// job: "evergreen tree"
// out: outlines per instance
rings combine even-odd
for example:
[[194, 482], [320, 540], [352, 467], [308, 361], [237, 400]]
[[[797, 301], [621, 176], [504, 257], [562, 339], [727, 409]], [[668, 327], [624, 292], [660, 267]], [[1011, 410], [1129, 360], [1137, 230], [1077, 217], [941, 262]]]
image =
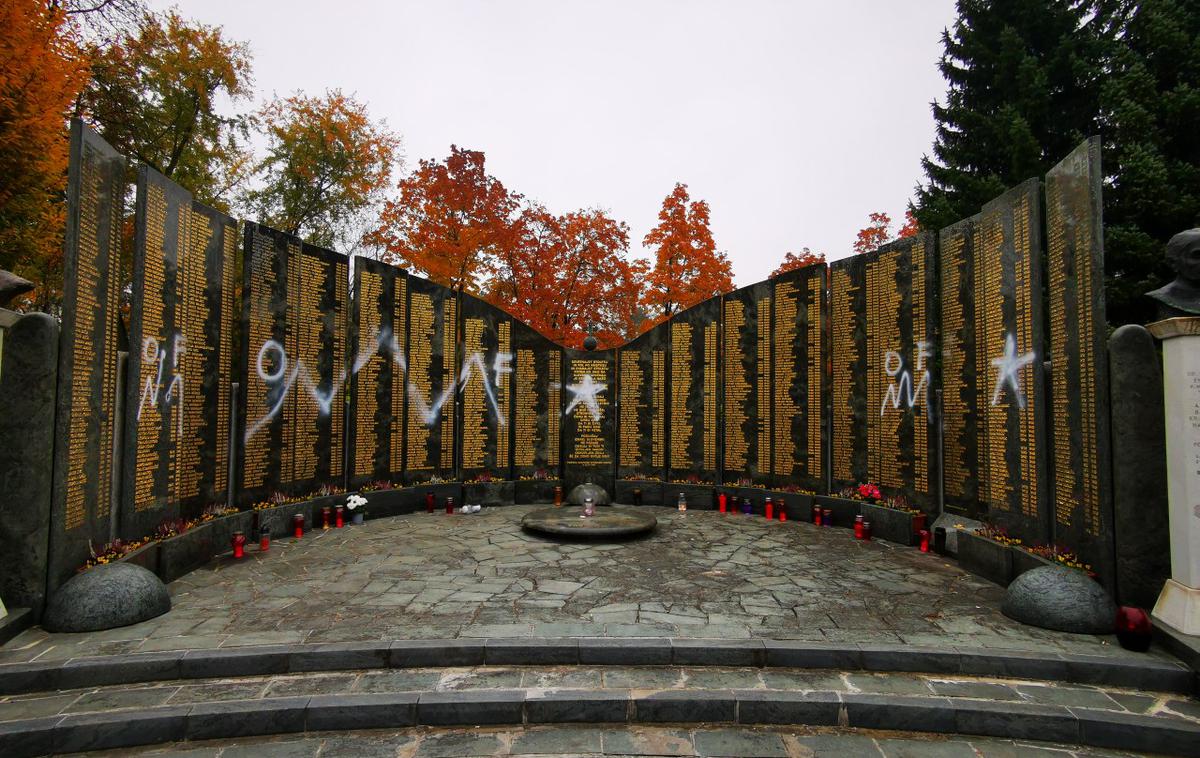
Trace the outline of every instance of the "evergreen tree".
[[978, 212], [981, 205], [1020, 181], [1043, 174], [1086, 137], [1096, 132], [1102, 55], [1101, 34], [1103, 14], [1095, 13], [1092, 0], [958, 0], [958, 18], [952, 29], [943, 30], [943, 54], [938, 66], [950, 85], [944, 101], [931, 105], [937, 126], [932, 158], [925, 156], [922, 163], [928, 182], [918, 187], [914, 213], [920, 227], [934, 231]]
[[1154, 317], [1153, 305], [1142, 295], [1174, 278], [1164, 259], [1165, 242], [1175, 233], [1200, 224], [1200, 5], [1193, 0], [1143, 0], [1139, 4], [1123, 0], [1116, 11], [1110, 58], [1111, 71], [1101, 88], [1101, 127], [1104, 140], [1103, 169], [1108, 178], [1105, 189], [1106, 304], [1110, 324], [1146, 322]]

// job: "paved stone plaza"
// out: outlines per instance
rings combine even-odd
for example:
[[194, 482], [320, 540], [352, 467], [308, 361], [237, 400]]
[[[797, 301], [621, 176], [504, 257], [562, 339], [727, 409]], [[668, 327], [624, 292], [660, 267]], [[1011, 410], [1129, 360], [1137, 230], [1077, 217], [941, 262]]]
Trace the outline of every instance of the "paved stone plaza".
[[856, 543], [850, 530], [697, 511], [681, 514], [670, 508], [651, 508], [661, 524], [651, 536], [619, 543], [560, 542], [523, 533], [518, 524], [532, 506], [487, 509], [476, 516], [414, 514], [275, 542], [266, 555], [251, 549], [246, 560], [219, 559], [171, 584], [175, 608], [165, 616], [137, 625], [100, 633], [50, 635], [36, 628], [23, 633], [0, 650], [0, 662], [63, 660], [80, 656], [279, 643], [366, 641], [370, 640], [566, 636], [746, 638], [754, 637], [840, 643], [900, 644], [1136, 656], [1119, 648], [1113, 638], [1057, 633], [1017, 624], [999, 613], [1002, 588], [961, 571], [952, 560], [883, 542]]

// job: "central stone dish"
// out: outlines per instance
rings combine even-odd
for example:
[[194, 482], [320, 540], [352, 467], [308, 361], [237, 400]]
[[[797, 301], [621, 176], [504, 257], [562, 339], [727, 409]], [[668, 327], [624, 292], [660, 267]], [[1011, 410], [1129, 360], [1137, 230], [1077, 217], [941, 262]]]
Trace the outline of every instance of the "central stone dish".
[[575, 507], [552, 507], [531, 512], [522, 518], [522, 527], [527, 530], [561, 536], [590, 537], [615, 537], [628, 536], [655, 530], [658, 519], [641, 509], [614, 507], [597, 510], [594, 516], [581, 519], [582, 509]]

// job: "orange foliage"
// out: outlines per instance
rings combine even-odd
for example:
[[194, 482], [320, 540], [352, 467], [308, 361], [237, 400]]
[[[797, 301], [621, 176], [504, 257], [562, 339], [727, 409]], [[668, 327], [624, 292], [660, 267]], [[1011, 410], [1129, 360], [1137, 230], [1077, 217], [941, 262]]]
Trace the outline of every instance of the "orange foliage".
[[479, 292], [485, 279], [496, 267], [503, 251], [513, 246], [517, 230], [514, 218], [521, 196], [508, 191], [499, 180], [485, 173], [485, 153], [451, 146], [451, 155], [443, 161], [422, 160], [416, 170], [399, 182], [400, 197], [385, 203], [377, 228], [365, 235], [364, 242], [384, 248], [384, 260], [412, 268], [435, 282], [469, 292]]
[[769, 276], [773, 278], [788, 272], [811, 265], [825, 262], [825, 254], [812, 252], [808, 247], [804, 247], [799, 255], [791, 252], [787, 252], [779, 267], [774, 270]]
[[0, 4], [0, 24], [5, 39], [0, 47], [0, 268], [14, 270], [38, 284], [37, 305], [45, 307], [58, 299], [61, 285], [61, 259], [64, 207], [60, 199], [65, 186], [68, 150], [64, 120], [86, 80], [87, 66], [75, 38], [67, 31], [62, 6], [42, 0], [6, 0]]
[[705, 200], [691, 201], [686, 184], [677, 183], [673, 191], [665, 198], [659, 214], [659, 224], [646, 235], [643, 244], [655, 248], [655, 263], [647, 278], [642, 303], [650, 317], [642, 325], [643, 330], [691, 306], [732, 289], [732, 274], [730, 264], [725, 254], [717, 251], [710, 229], [710, 208]]
[[891, 240], [889, 227], [892, 221], [887, 213], [879, 212], [869, 214], [869, 225], [859, 231], [853, 246], [854, 252], [858, 254], [870, 252]]
[[897, 238], [900, 239], [914, 236], [921, 230], [911, 208], [906, 210], [904, 226], [898, 231]]
[[601, 348], [617, 346], [637, 334], [640, 285], [648, 265], [644, 260], [627, 261], [628, 227], [599, 210], [583, 210], [555, 216], [539, 205], [531, 205], [521, 213], [511, 245], [500, 248], [487, 298], [552, 339], [570, 347], [579, 347], [590, 328], [594, 330]]

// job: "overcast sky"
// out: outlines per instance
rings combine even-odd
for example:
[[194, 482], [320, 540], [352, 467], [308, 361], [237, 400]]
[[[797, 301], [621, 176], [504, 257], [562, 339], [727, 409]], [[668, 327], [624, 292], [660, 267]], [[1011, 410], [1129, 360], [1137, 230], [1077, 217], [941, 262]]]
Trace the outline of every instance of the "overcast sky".
[[402, 135], [408, 168], [423, 158], [445, 158], [451, 144], [486, 152], [488, 171], [508, 186], [558, 213], [599, 206], [630, 225], [631, 249], [636, 254], [675, 181], [687, 183], [693, 197], [709, 201], [716, 244], [731, 257], [738, 287], [766, 278], [786, 252], [808, 246], [834, 260], [849, 254], [853, 238], [871, 211], [888, 211], [898, 228], [934, 133], [929, 103], [946, 92], [937, 68], [940, 32], [954, 20], [954, 0], [741, 1], [543, 2], [368, 2], [364, 0], [179, 0], [151, 3], [155, 7], [178, 6], [183, 15], [224, 27], [230, 38], [250, 43], [259, 102], [270, 95], [340, 88], [368, 103], [370, 112]]

